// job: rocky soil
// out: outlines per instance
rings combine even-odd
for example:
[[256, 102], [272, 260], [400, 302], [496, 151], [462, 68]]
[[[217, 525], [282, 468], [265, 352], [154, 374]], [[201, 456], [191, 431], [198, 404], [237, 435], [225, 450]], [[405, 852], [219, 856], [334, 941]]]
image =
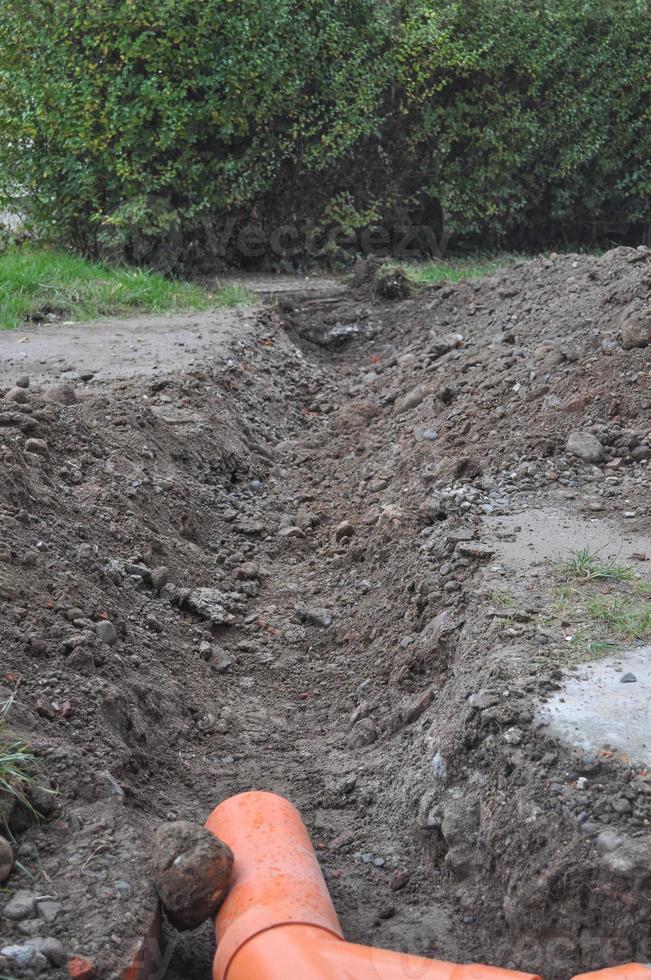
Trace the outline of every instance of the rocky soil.
[[[3, 366], [0, 408], [0, 681], [7, 712], [5, 737], [26, 743], [35, 757], [29, 807], [0, 798], [15, 861], [0, 898], [1, 975], [115, 977], [209, 977], [210, 929], [182, 938], [160, 918], [150, 881], [153, 834], [164, 820], [203, 820], [224, 797], [253, 787], [285, 793], [302, 810], [348, 938], [446, 959], [472, 960], [542, 972], [548, 980], [631, 959], [650, 959], [651, 775], [620, 753], [583, 751], [553, 740], [537, 722], [536, 707], [587, 654], [570, 643], [568, 611], [556, 603], [560, 574], [547, 549], [560, 556], [603, 535], [635, 570], [642, 596], [649, 577], [651, 418], [651, 267], [648, 250], [619, 248], [600, 258], [565, 255], [512, 265], [496, 278], [443, 285], [404, 301], [373, 303], [362, 292], [282, 302], [221, 330], [218, 314], [180, 324], [181, 356], [130, 357], [127, 377], [101, 361], [88, 365], [81, 340], [58, 353], [55, 341], [29, 379], [19, 376], [19, 346]], [[539, 528], [540, 548], [523, 544], [532, 521]]]

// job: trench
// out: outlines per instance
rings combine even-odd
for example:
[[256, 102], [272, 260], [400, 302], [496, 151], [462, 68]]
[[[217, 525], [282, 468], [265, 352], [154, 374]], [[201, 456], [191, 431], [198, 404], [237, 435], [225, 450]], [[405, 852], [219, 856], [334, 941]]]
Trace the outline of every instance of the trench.
[[[488, 419], [480, 385], [489, 369], [511, 372], [518, 362], [467, 321], [478, 294], [473, 284], [458, 284], [438, 302], [379, 303], [352, 294], [291, 298], [224, 328], [206, 318], [189, 328], [205, 338], [196, 351], [183, 339], [176, 370], [137, 372], [93, 388], [82, 405], [42, 416], [51, 456], [14, 474], [12, 505], [34, 510], [49, 529], [52, 550], [77, 557], [50, 573], [67, 602], [107, 612], [118, 623], [119, 644], [87, 669], [58, 659], [24, 687], [25, 697], [70, 696], [79, 715], [44, 740], [64, 810], [78, 815], [71, 844], [60, 823], [49, 834], [52, 853], [33, 829], [46, 868], [75, 908], [89, 906], [81, 930], [72, 912], [64, 924], [76, 945], [88, 941], [99, 961], [116, 962], [93, 911], [112, 874], [147, 884], [147, 838], [157, 821], [182, 818], [203, 821], [221, 800], [247, 789], [271, 790], [288, 797], [302, 812], [347, 939], [455, 962], [477, 962], [535, 972], [553, 980], [643, 956], [648, 923], [648, 793], [638, 767], [560, 742], [538, 724], [537, 705], [559, 691], [562, 672], [550, 651], [568, 630], [552, 617], [555, 585], [550, 567], [517, 550], [518, 530], [534, 510], [549, 528], [554, 487], [546, 476], [562, 449], [538, 405], [525, 403], [517, 426]], [[213, 950], [210, 926], [183, 937], [166, 926], [158, 973], [172, 980], [208, 980]], [[92, 829], [93, 880], [72, 886], [62, 853], [86, 868], [84, 827]], [[608, 541], [640, 548], [644, 531], [628, 533], [613, 521], [603, 531]], [[60, 600], [28, 626], [45, 630], [66, 607]], [[215, 594], [197, 604], [196, 587], [216, 589], [229, 612], [214, 614]], [[518, 270], [482, 287], [510, 296]], [[65, 460], [72, 440], [86, 453], [78, 475]], [[168, 584], [154, 590], [149, 570], [168, 565]], [[109, 909], [114, 935], [127, 926], [120, 904]], [[42, 571], [27, 568], [24, 590], [42, 588]], [[592, 533], [588, 517], [572, 516], [577, 537]], [[67, 466], [63, 496], [49, 481]], [[596, 841], [608, 830], [616, 860]], [[633, 802], [619, 813], [610, 804], [619, 798]]]

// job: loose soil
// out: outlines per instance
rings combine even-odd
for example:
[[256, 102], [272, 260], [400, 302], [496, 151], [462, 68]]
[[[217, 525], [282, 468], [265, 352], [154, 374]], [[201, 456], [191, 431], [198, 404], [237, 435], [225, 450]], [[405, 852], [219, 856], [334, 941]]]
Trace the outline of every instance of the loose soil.
[[[574, 622], [586, 590], [645, 602], [650, 532], [651, 370], [648, 345], [624, 349], [621, 333], [651, 298], [649, 251], [620, 248], [600, 258], [567, 255], [512, 265], [494, 278], [439, 285], [405, 301], [375, 303], [361, 291], [285, 298], [274, 307], [88, 328], [44, 327], [1, 337], [0, 455], [2, 701], [15, 694], [8, 722], [39, 760], [33, 799], [45, 816], [38, 824], [24, 807], [5, 808], [18, 862], [1, 897], [0, 946], [28, 946], [35, 936], [58, 938], [68, 953], [90, 958], [98, 978], [118, 978], [158, 922], [149, 876], [153, 832], [166, 819], [202, 821], [223, 798], [255, 787], [288, 795], [304, 816], [348, 938], [449, 960], [476, 961], [540, 972], [550, 980], [615, 963], [650, 959], [651, 777], [634, 759], [605, 745], [596, 752], [556, 740], [539, 723], [537, 709], [593, 652]], [[181, 938], [165, 923], [161, 947], [150, 944], [147, 976], [208, 980], [212, 951], [209, 927]], [[634, 582], [569, 582], [558, 562], [581, 546], [635, 567]], [[594, 435], [602, 448], [598, 463], [585, 462], [565, 450], [569, 432]], [[644, 643], [644, 635], [605, 639], [610, 654]], [[8, 392], [26, 372], [32, 379], [23, 402]], [[0, 973], [31, 977], [34, 968], [7, 961]], [[23, 891], [23, 910], [10, 904]]]

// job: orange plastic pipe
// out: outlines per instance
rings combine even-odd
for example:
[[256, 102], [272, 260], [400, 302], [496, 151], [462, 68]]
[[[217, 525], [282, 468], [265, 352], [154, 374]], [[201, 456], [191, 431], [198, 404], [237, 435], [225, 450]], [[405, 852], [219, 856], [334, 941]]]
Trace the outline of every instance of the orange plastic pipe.
[[651, 965], [638, 963], [631, 963], [601, 970], [578, 975], [572, 980], [651, 980]]
[[533, 975], [481, 965], [458, 965], [346, 942], [306, 830], [298, 812], [287, 800], [272, 793], [252, 792], [232, 797], [214, 810], [205, 826], [230, 846], [236, 856], [232, 887], [218, 914], [215, 926], [218, 945], [213, 967], [213, 980], [540, 980]]

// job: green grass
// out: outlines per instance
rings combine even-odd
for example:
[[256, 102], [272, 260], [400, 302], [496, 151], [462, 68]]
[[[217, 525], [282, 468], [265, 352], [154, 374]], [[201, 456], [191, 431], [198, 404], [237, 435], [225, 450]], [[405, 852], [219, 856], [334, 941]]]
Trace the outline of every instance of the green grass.
[[613, 639], [625, 641], [646, 640], [651, 634], [651, 603], [639, 603], [628, 597], [615, 596], [603, 598], [593, 597], [586, 601], [585, 608], [594, 621], [601, 624], [606, 628]]
[[24, 805], [37, 816], [26, 796], [26, 792], [33, 779], [30, 771], [35, 761], [34, 757], [25, 745], [12, 739], [6, 727], [6, 720], [13, 701], [13, 696], [0, 705], [0, 791], [14, 797]]
[[519, 256], [510, 257], [485, 258], [477, 257], [442, 260], [433, 260], [410, 263], [404, 266], [406, 273], [413, 282], [418, 285], [427, 285], [440, 282], [458, 282], [462, 280], [493, 275], [512, 263]]
[[635, 574], [632, 567], [618, 564], [612, 560], [603, 561], [599, 559], [599, 552], [590, 552], [587, 546], [574, 552], [570, 556], [561, 566], [561, 571], [568, 576], [585, 581], [598, 580], [607, 580], [621, 582], [629, 582], [634, 580]]
[[494, 605], [507, 608], [513, 607], [517, 604], [514, 598], [508, 591], [496, 589], [488, 593], [488, 598]]
[[27, 321], [40, 321], [50, 312], [64, 320], [80, 321], [138, 313], [162, 314], [222, 307], [232, 307], [251, 301], [251, 294], [241, 286], [227, 286], [213, 293], [196, 284], [168, 279], [161, 275], [144, 269], [117, 267], [89, 261], [70, 253], [42, 248], [24, 247], [9, 249], [0, 255], [0, 329], [14, 328]]
[[648, 642], [651, 638], [651, 584], [638, 576], [631, 567], [613, 560], [601, 560], [598, 552], [592, 552], [586, 547], [571, 553], [565, 561], [556, 564], [556, 571], [563, 581], [555, 586], [555, 599], [544, 625], [553, 629], [559, 634], [559, 642], [551, 652], [560, 667], [575, 664], [627, 649], [636, 641]]

